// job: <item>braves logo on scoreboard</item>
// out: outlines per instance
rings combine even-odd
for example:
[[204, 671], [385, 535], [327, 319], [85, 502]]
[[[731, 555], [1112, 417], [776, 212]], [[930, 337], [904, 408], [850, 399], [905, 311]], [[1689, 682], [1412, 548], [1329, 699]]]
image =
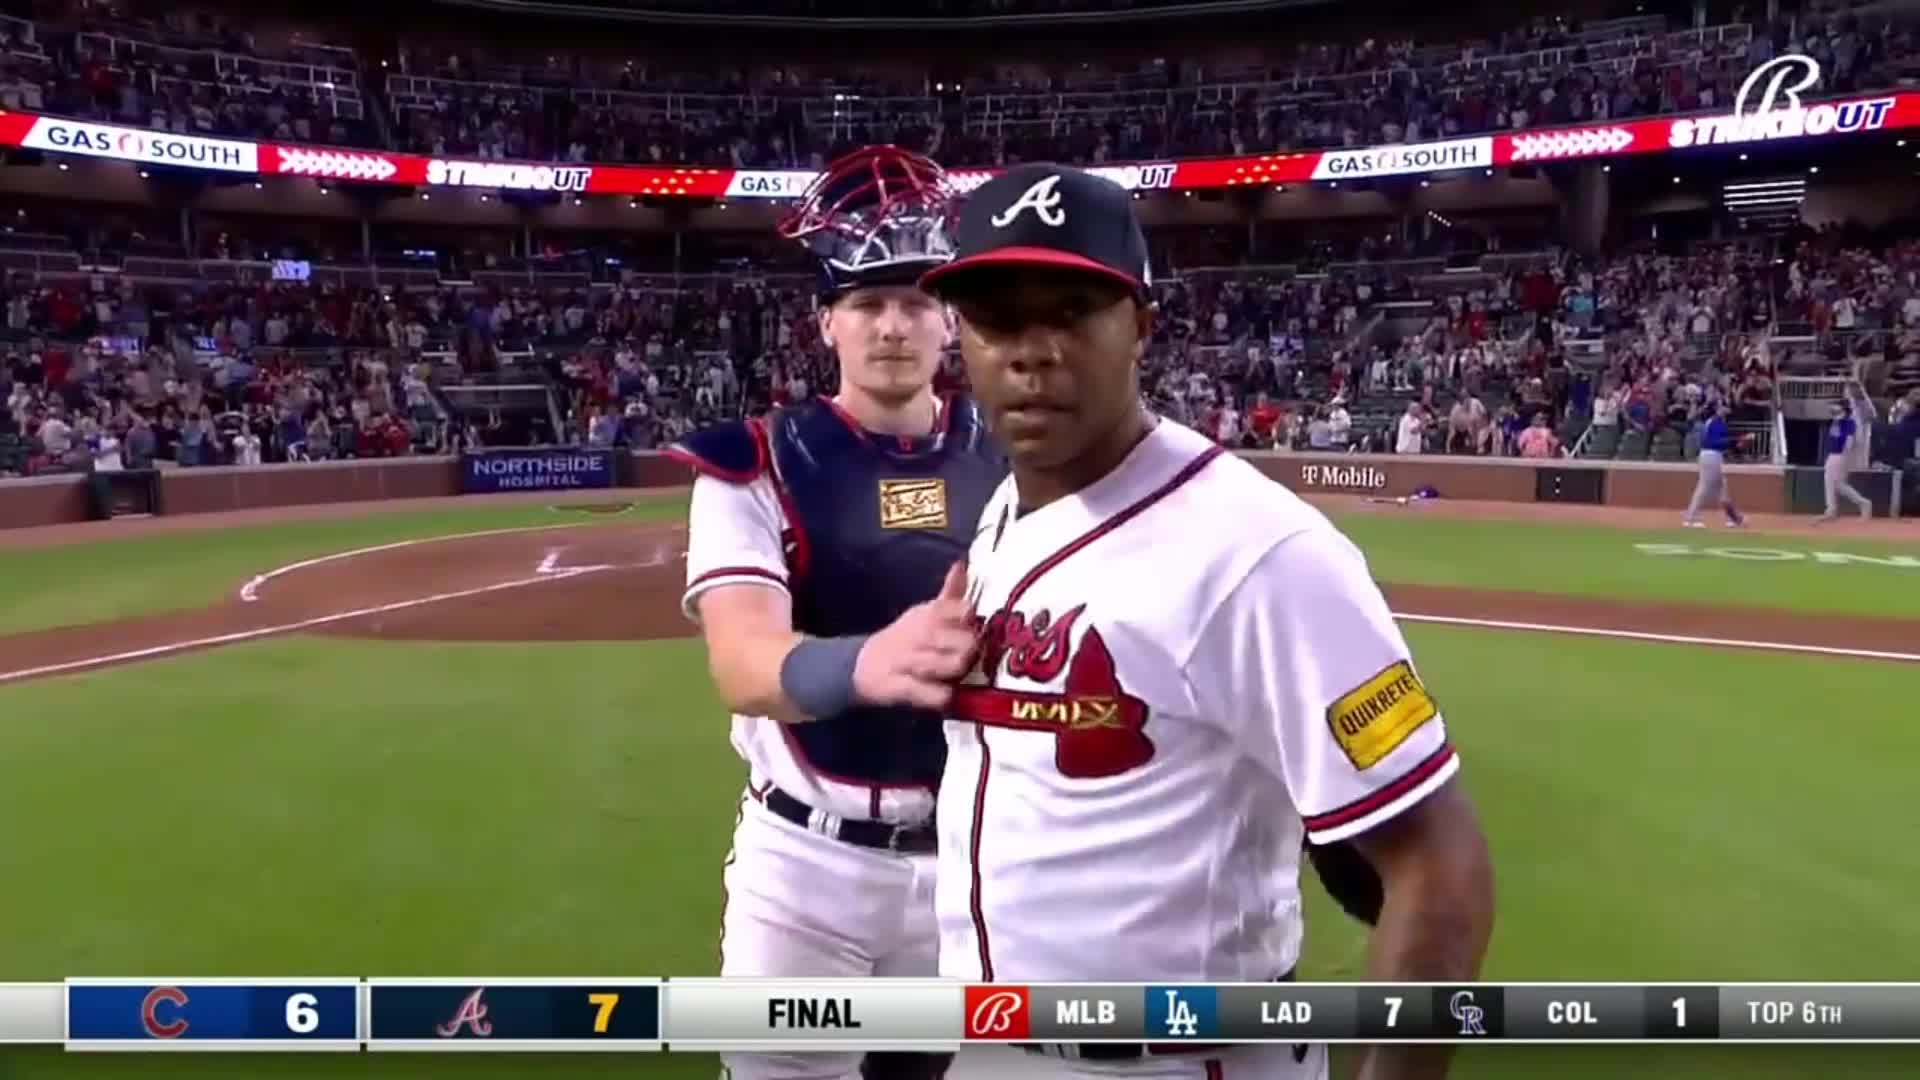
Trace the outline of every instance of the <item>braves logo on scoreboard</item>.
[[488, 1018], [489, 1009], [484, 999], [486, 987], [479, 987], [470, 992], [463, 1000], [452, 1018], [445, 1023], [436, 1026], [435, 1031], [440, 1038], [459, 1038], [463, 1028], [471, 1031], [473, 1037], [486, 1038], [492, 1035], [494, 1025]]
[[[182, 1013], [190, 998], [184, 991], [176, 987], [163, 986], [154, 988], [147, 993], [141, 1004], [141, 1024], [147, 1035], [159, 1039], [172, 1039], [181, 1037], [190, 1029], [190, 1023]], [[163, 1006], [167, 1014], [166, 1019], [162, 1017]]]

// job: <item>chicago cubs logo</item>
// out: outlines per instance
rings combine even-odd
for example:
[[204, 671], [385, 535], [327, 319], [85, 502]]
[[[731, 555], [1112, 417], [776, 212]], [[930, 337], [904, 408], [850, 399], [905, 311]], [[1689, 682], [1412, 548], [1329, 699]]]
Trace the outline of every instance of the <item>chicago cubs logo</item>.
[[[1055, 766], [1064, 777], [1091, 779], [1117, 776], [1145, 765], [1155, 754], [1155, 746], [1144, 730], [1150, 714], [1145, 701], [1121, 687], [1114, 659], [1097, 628], [1089, 626], [1076, 647], [1068, 645], [1068, 632], [1085, 607], [1081, 604], [1054, 621], [1044, 610], [1029, 622], [1017, 613], [999, 612], [987, 625], [1018, 626], [1032, 634], [1021, 652], [1005, 646], [1008, 674], [1015, 674], [1016, 656], [1026, 678], [1046, 682], [1058, 674], [1064, 660], [1065, 678], [1059, 692], [1028, 691], [976, 686], [957, 687], [948, 709], [953, 716], [991, 726], [1055, 734]], [[982, 640], [983, 668], [991, 679], [987, 641], [1003, 645], [990, 631]]]
[[163, 1022], [160, 1018], [160, 1009], [163, 1003], [183, 1012], [189, 1001], [189, 996], [181, 989], [169, 986], [154, 987], [144, 996], [141, 1007], [141, 1022], [143, 1028], [150, 1037], [162, 1039], [180, 1038], [191, 1026], [185, 1017], [176, 1012], [173, 1019]]

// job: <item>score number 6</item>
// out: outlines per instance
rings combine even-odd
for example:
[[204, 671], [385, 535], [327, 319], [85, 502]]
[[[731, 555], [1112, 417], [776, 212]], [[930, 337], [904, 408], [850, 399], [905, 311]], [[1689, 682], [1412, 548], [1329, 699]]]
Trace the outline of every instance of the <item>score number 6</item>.
[[288, 1030], [295, 1034], [308, 1034], [316, 1031], [321, 1020], [317, 1011], [317, 997], [310, 993], [302, 992], [290, 995], [285, 1004], [285, 1023]]

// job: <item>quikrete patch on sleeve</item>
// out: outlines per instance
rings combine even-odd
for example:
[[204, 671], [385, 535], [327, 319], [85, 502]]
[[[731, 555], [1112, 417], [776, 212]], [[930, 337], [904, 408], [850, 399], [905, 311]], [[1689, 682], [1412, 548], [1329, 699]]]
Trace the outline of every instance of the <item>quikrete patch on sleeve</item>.
[[1328, 712], [1328, 722], [1336, 742], [1357, 768], [1364, 770], [1374, 765], [1402, 743], [1416, 730], [1436, 716], [1439, 710], [1407, 660], [1394, 663], [1333, 703]]

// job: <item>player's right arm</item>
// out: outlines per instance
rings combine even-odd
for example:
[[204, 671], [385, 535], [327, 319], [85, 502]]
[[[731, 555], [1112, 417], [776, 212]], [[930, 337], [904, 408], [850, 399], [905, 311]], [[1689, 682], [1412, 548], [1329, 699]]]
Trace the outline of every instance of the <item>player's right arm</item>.
[[793, 625], [785, 542], [789, 527], [769, 474], [763, 471], [751, 477], [704, 474], [696, 479], [689, 511], [688, 582], [682, 609], [699, 624], [708, 650], [710, 674], [723, 701], [736, 713], [796, 723], [834, 714], [854, 704], [899, 704], [942, 708], [972, 659], [974, 637], [966, 604], [964, 568], [955, 567], [938, 597], [908, 610], [887, 627], [871, 635], [824, 638], [797, 633]]
[[764, 477], [743, 485], [704, 476], [696, 479], [689, 512], [688, 583], [682, 607], [699, 625], [706, 645], [710, 673], [719, 696], [733, 713], [795, 723], [810, 719], [785, 693], [779, 675], [790, 652], [803, 638], [793, 628], [779, 508]]

